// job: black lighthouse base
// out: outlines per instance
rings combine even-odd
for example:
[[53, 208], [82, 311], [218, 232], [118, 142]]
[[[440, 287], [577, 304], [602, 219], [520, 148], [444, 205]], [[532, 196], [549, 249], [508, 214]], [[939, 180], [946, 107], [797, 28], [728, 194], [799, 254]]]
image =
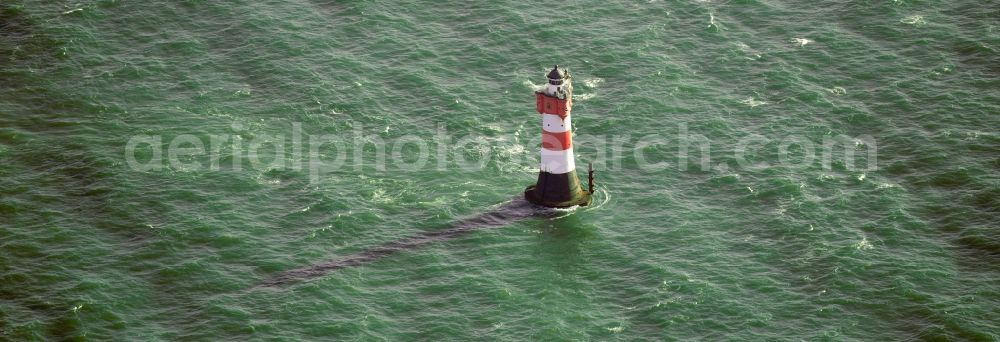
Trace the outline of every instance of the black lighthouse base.
[[537, 184], [527, 187], [524, 193], [525, 199], [531, 203], [541, 206], [553, 208], [566, 208], [576, 206], [588, 206], [591, 202], [591, 193], [583, 189], [577, 176], [575, 170], [570, 172], [561, 174], [556, 174], [545, 172], [539, 172]]

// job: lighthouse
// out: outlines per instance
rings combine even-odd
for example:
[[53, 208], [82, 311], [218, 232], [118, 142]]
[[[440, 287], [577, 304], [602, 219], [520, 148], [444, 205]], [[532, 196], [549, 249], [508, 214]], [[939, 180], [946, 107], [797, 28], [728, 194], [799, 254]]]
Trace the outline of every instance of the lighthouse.
[[[564, 208], [589, 205], [592, 193], [583, 189], [576, 172], [572, 141], [572, 122], [571, 118], [572, 96], [571, 77], [565, 69], [560, 69], [557, 64], [548, 74], [548, 82], [542, 90], [535, 92], [536, 100], [536, 110], [541, 116], [542, 129], [541, 160], [537, 182], [525, 190], [525, 197], [529, 202], [542, 206], [556, 208]], [[593, 183], [588, 188], [593, 192]]]

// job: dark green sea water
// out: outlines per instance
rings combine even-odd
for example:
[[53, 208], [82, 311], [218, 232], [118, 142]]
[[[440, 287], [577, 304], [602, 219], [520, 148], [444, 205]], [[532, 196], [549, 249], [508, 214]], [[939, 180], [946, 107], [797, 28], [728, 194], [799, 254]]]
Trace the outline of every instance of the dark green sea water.
[[[0, 1], [0, 340], [582, 340], [1000, 340], [1000, 4], [995, 1], [779, 1], [568, 1], [551, 3], [451, 1], [39, 1]], [[536, 180], [539, 131], [532, 90], [556, 62], [573, 72], [578, 167], [595, 162], [598, 190], [596, 206], [562, 213], [558, 218], [531, 217], [437, 241], [360, 265], [273, 287], [254, 287], [277, 275], [448, 226], [511, 201]], [[307, 136], [329, 134], [344, 141], [321, 147], [323, 172], [314, 177], [307, 167], [255, 165], [231, 152], [264, 140], [263, 160], [275, 160], [274, 137], [290, 137], [296, 126]], [[160, 137], [162, 163], [145, 171], [129, 166], [127, 144], [137, 136]], [[427, 142], [428, 162], [417, 170], [401, 168], [398, 161], [420, 161], [418, 143], [402, 147], [382, 171], [377, 167], [378, 141], [395, 142], [406, 136]], [[168, 163], [168, 145], [186, 134], [208, 147], [212, 135], [228, 138], [215, 157], [206, 152]], [[700, 143], [691, 143], [687, 167], [680, 167], [681, 131], [710, 143], [709, 164], [701, 168]], [[827, 166], [820, 156], [823, 139], [841, 139]], [[743, 162], [734, 152], [750, 137], [761, 137]], [[782, 139], [811, 142], [816, 159], [800, 143], [781, 156]], [[157, 157], [148, 143], [133, 152], [140, 164]], [[441, 130], [470, 144], [444, 144], [431, 140]], [[486, 165], [461, 171], [453, 164], [455, 155]], [[647, 168], [642, 161], [670, 163], [667, 167]], [[345, 150], [346, 162], [337, 169], [335, 156]], [[857, 152], [848, 162], [842, 150]]]

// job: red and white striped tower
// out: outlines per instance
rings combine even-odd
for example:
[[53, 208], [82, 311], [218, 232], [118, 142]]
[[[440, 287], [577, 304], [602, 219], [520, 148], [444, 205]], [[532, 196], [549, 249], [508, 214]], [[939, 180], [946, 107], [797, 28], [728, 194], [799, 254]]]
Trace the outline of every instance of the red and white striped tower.
[[563, 208], [590, 204], [591, 194], [583, 189], [576, 173], [572, 142], [572, 123], [570, 114], [572, 105], [572, 88], [570, 76], [567, 72], [556, 65], [548, 75], [548, 83], [544, 89], [536, 92], [536, 108], [542, 117], [542, 141], [540, 170], [536, 184], [525, 189], [525, 197], [529, 202], [546, 207]]

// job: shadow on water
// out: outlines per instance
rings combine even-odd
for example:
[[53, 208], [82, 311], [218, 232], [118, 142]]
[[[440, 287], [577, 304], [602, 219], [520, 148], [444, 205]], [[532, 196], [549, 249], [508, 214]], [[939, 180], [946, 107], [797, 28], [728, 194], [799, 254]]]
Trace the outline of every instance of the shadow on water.
[[488, 212], [456, 221], [444, 229], [425, 232], [364, 250], [353, 254], [281, 273], [252, 288], [277, 287], [320, 277], [340, 269], [357, 266], [376, 261], [403, 251], [412, 250], [433, 243], [454, 239], [473, 231], [498, 228], [523, 219], [531, 217], [551, 218], [558, 217], [566, 212], [533, 205], [522, 198], [518, 197]]
[[[75, 310], [66, 310], [67, 302], [80, 302], [77, 289], [86, 288], [86, 282], [75, 276], [81, 273], [102, 274], [101, 262], [81, 263], [77, 254], [65, 251], [76, 242], [58, 238], [60, 229], [52, 226], [72, 226], [111, 232], [130, 245], [147, 237], [129, 222], [142, 222], [109, 204], [114, 197], [114, 162], [95, 153], [92, 146], [70, 136], [85, 129], [78, 121], [85, 122], [93, 108], [85, 101], [50, 87], [45, 78], [66, 64], [58, 53], [65, 45], [62, 38], [40, 27], [46, 17], [28, 14], [20, 2], [0, 4], [0, 55], [4, 61], [0, 66], [0, 127], [7, 131], [0, 136], [0, 148], [7, 150], [0, 157], [0, 174], [6, 174], [0, 181], [0, 199], [7, 200], [0, 207], [0, 240], [18, 242], [4, 244], [0, 250], [0, 265], [18, 265], [0, 272], [0, 300], [11, 310], [0, 310], [0, 340], [78, 339], [86, 335], [83, 321]], [[80, 234], [101, 235], [90, 230]], [[119, 320], [110, 312], [105, 318]]]

